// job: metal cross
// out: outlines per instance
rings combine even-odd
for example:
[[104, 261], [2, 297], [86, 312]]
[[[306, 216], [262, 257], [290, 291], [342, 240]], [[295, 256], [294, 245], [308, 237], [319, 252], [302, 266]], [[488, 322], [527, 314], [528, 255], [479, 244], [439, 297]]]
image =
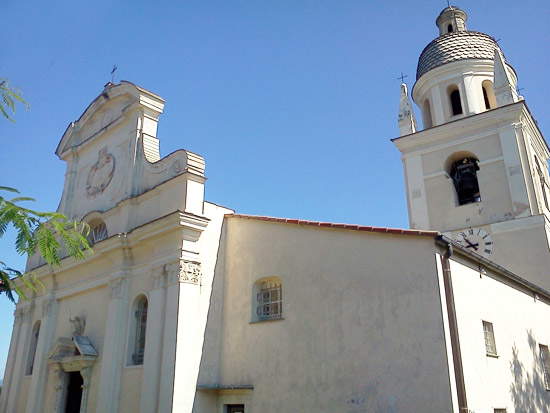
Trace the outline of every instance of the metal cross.
[[403, 72], [401, 72], [401, 76], [397, 78], [397, 80], [401, 80], [401, 83], [404, 83], [404, 79], [408, 77], [408, 76], [403, 74]]
[[117, 68], [116, 64], [115, 64], [112, 69], [110, 73], [111, 73], [111, 83], [114, 83], [114, 77], [115, 71], [119, 68]]

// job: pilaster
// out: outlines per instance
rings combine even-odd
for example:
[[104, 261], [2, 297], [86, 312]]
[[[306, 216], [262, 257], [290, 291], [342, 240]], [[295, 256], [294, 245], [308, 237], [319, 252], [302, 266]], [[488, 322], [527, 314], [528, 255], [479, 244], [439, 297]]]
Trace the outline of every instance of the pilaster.
[[48, 354], [53, 343], [57, 318], [58, 307], [57, 302], [52, 294], [44, 298], [41, 302], [42, 316], [37, 346], [32, 378], [29, 393], [34, 396], [28, 399], [26, 410], [27, 413], [39, 413], [43, 411], [43, 403], [47, 377], [48, 373]]
[[12, 386], [14, 374], [14, 367], [16, 359], [16, 355], [18, 348], [18, 342], [21, 331], [22, 318], [20, 310], [14, 310], [14, 323], [13, 332], [11, 337], [7, 363], [4, 375], [2, 392], [0, 395], [0, 411], [3, 412], [7, 411], [7, 407], [8, 395]]
[[125, 342], [128, 310], [128, 281], [125, 276], [119, 275], [111, 280], [109, 284], [110, 292], [110, 301], [108, 309], [108, 316], [105, 329], [105, 336], [103, 346], [104, 351], [102, 355], [97, 408], [97, 412], [114, 412], [118, 411], [118, 406], [121, 376], [121, 372], [124, 361], [125, 350], [124, 346]]
[[174, 381], [174, 391], [172, 407], [172, 411], [191, 413], [195, 395], [202, 350], [203, 334], [201, 327], [200, 287], [201, 283], [201, 263], [195, 260], [181, 259], [178, 266], [177, 278], [179, 283], [179, 300], [177, 334], [176, 342], [178, 346], [176, 353]]
[[22, 379], [25, 373], [26, 363], [28, 356], [29, 339], [31, 334], [31, 323], [34, 310], [34, 302], [32, 301], [31, 303], [19, 308], [15, 311], [19, 313], [16, 318], [20, 317], [21, 321], [21, 333], [17, 343], [17, 353], [10, 385], [9, 392], [7, 395], [7, 405], [6, 412], [16, 412], [17, 400], [19, 393], [19, 387]]
[[148, 295], [148, 321], [146, 331], [145, 350], [143, 368], [144, 373], [142, 377], [141, 406], [140, 413], [154, 413], [158, 411], [158, 401], [160, 386], [160, 376], [162, 364], [165, 314], [166, 281], [167, 273], [164, 264], [153, 268], [151, 276], [151, 289]]

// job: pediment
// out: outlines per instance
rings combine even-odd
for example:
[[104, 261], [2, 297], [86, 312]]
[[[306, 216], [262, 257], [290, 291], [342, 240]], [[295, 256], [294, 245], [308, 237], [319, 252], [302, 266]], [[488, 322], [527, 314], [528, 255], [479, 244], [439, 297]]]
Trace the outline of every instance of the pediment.
[[135, 105], [161, 113], [164, 105], [163, 99], [127, 81], [123, 81], [117, 85], [108, 83], [103, 91], [90, 103], [78, 120], [70, 123], [64, 133], [56, 150], [56, 154], [63, 159], [68, 150], [72, 148], [78, 147], [89, 142], [100, 135], [106, 130], [123, 120], [126, 112]]
[[48, 355], [48, 360], [55, 362], [70, 362], [73, 358], [75, 361], [83, 359], [97, 359], [98, 353], [88, 336], [73, 336], [72, 338], [64, 337], [59, 337]]

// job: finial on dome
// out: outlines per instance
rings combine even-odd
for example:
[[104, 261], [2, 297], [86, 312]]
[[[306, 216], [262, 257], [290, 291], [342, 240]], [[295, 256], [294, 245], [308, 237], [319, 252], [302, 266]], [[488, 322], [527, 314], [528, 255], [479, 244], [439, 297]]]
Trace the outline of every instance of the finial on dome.
[[460, 31], [467, 31], [466, 22], [468, 17], [466, 12], [462, 10], [455, 6], [450, 5], [441, 11], [436, 20], [436, 24], [439, 28], [440, 32], [440, 35]]
[[412, 106], [408, 93], [407, 85], [405, 83], [401, 83], [400, 104], [399, 106], [398, 123], [400, 131], [400, 136], [411, 134], [416, 132], [417, 128], [417, 124]]

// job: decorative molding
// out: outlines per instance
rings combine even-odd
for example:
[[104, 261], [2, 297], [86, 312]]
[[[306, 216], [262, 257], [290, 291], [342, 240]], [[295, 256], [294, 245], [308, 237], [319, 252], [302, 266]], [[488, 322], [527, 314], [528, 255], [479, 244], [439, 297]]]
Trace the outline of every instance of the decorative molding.
[[110, 293], [111, 300], [112, 299], [118, 299], [122, 298], [124, 294], [127, 281], [125, 277], [119, 277], [109, 281]]

